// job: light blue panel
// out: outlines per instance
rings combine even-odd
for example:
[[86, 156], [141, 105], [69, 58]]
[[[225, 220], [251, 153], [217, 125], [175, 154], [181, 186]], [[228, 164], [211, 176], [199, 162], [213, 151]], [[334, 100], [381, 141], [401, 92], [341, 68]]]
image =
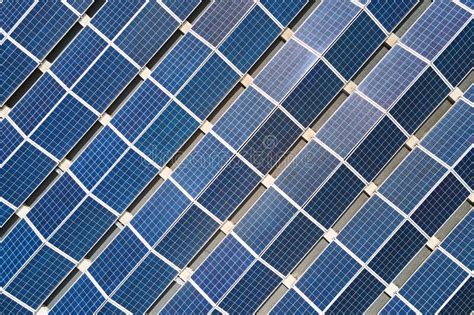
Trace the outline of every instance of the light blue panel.
[[405, 213], [409, 213], [414, 207], [442, 176], [446, 171], [443, 167], [431, 158], [426, 153], [416, 148], [399, 166], [390, 176], [380, 188], [379, 191]]
[[287, 314], [318, 314], [316, 310], [311, 307], [294, 289], [290, 289], [285, 295], [275, 306], [269, 314], [275, 315], [280, 314], [282, 315]]
[[344, 228], [338, 236], [338, 240], [348, 247], [352, 252], [365, 262], [369, 259], [403, 220], [402, 216], [381, 199], [377, 196], [373, 196], [359, 211], [355, 216]]
[[346, 157], [349, 153], [364, 136], [375, 124], [382, 115], [381, 111], [357, 94], [351, 94], [344, 103], [317, 133], [317, 138], [321, 140], [342, 157]]
[[293, 40], [289, 40], [278, 52], [255, 79], [254, 83], [258, 86], [270, 96], [277, 101], [280, 102], [283, 98], [295, 85], [309, 69], [312, 64], [316, 61], [317, 57], [302, 46]]
[[389, 315], [393, 314], [406, 315], [415, 315], [416, 313], [409, 307], [399, 298], [396, 296], [389, 301], [379, 313], [381, 315]]
[[132, 1], [107, 1], [96, 14], [93, 19], [92, 24], [100, 30], [104, 34], [110, 39], [114, 39], [116, 37], [120, 30], [124, 28], [125, 26], [146, 2], [145, 0], [134, 0]]
[[160, 314], [206, 314], [212, 309], [212, 305], [193, 287], [191, 283], [187, 282], [180, 291], [177, 292], [164, 308], [160, 310]]
[[467, 267], [471, 270], [474, 270], [474, 213], [472, 210], [456, 227], [447, 237], [442, 244], [442, 247], [448, 251], [452, 255], [460, 261]]

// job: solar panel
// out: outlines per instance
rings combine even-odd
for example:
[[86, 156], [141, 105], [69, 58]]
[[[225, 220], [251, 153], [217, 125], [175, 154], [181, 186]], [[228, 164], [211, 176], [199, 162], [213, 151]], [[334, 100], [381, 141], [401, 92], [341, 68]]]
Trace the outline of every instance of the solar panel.
[[450, 0], [421, 5], [415, 0], [393, 3], [389, 1], [221, 1], [70, 1], [48, 4], [36, 1], [2, 4], [7, 16], [2, 23], [2, 55], [6, 59], [0, 109], [2, 134], [0, 219], [2, 231], [1, 313], [82, 313], [86, 314], [175, 313], [329, 313], [438, 313], [445, 314], [469, 312], [472, 268], [472, 147], [470, 121], [473, 100], [471, 44], [472, 10], [468, 1]]

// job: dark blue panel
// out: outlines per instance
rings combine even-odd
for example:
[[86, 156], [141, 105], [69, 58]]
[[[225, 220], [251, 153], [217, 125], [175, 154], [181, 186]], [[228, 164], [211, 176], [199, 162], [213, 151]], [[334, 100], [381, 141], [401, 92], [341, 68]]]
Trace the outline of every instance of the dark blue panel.
[[86, 275], [83, 275], [63, 297], [58, 302], [49, 313], [52, 314], [93, 314], [105, 300], [105, 299], [100, 292]]
[[386, 163], [390, 161], [393, 156], [401, 147], [406, 140], [406, 137], [403, 133], [388, 117], [384, 117], [380, 122], [362, 142], [356, 150], [351, 155], [348, 159], [348, 161], [366, 180], [370, 181], [382, 170]]
[[32, 314], [31, 312], [6, 296], [7, 295], [1, 294], [0, 297], [0, 313], [3, 314], [18, 314], [16, 315], [23, 314]]
[[361, 267], [351, 256], [335, 243], [333, 242], [322, 252], [320, 256], [301, 278], [298, 282], [298, 288], [313, 302], [321, 309], [325, 309], [328, 305], [356, 273]]
[[71, 170], [88, 189], [91, 189], [116, 161], [119, 157], [128, 147], [113, 130], [106, 126], [86, 148], [72, 165]]
[[230, 5], [226, 2], [220, 1], [213, 1], [202, 15], [193, 26], [193, 30], [203, 37], [213, 45], [217, 46], [254, 4], [253, 0], [233, 0], [232, 5]]
[[276, 305], [270, 313], [270, 314], [274, 315], [293, 314], [318, 314], [316, 310], [311, 307], [295, 290], [290, 290]]
[[[211, 52], [211, 49], [195, 37], [190, 33], [187, 33], [166, 56], [153, 71], [152, 76], [154, 78], [172, 93], [176, 93], [178, 90]], [[186, 2], [176, 1], [171, 2], [178, 4], [184, 3]]]
[[372, 0], [368, 6], [368, 8], [372, 14], [376, 17], [388, 32], [391, 32], [412, 9], [418, 2], [418, 0], [393, 1], [387, 0]]
[[196, 130], [199, 126], [198, 122], [176, 103], [172, 102], [150, 126], [136, 143], [137, 147], [159, 165], [164, 166], [176, 152]]
[[39, 247], [43, 243], [25, 221], [26, 220], [21, 220], [14, 228], [2, 241], [1, 248], [2, 254], [2, 258], [0, 262], [0, 269], [2, 270], [1, 277], [0, 286], [4, 287], [6, 284], [14, 275]]
[[356, 74], [359, 69], [375, 51], [383, 41], [385, 37], [384, 33], [366, 13], [362, 12], [351, 25], [334, 44], [327, 52], [325, 56], [330, 63], [341, 73], [343, 77], [349, 80]]
[[241, 154], [265, 175], [282, 157], [295, 141], [302, 132], [294, 122], [280, 110], [276, 110], [254, 135], [246, 145], [241, 149]]
[[235, 209], [257, 185], [261, 178], [240, 159], [235, 157], [204, 192], [198, 200], [203, 206], [217, 216], [220, 220], [224, 221], [233, 213]]
[[52, 170], [56, 164], [56, 163], [26, 141], [15, 154], [7, 162], [1, 169], [0, 174], [2, 178], [0, 191], [2, 191], [3, 198], [18, 207], [34, 190]]
[[17, 88], [36, 67], [37, 63], [29, 57], [8, 40], [3, 39], [3, 35], [0, 39], [5, 40], [2, 44], [0, 50], [2, 58], [2, 88], [0, 91], [0, 103], [4, 104], [7, 99]]
[[436, 73], [432, 68], [428, 68], [393, 107], [390, 111], [392, 115], [408, 133], [412, 133], [417, 130], [420, 125], [427, 119], [431, 112], [437, 108], [449, 92], [449, 88]]
[[0, 133], [2, 138], [2, 142], [0, 145], [0, 164], [3, 164], [7, 157], [22, 143], [23, 139], [21, 135], [13, 126], [8, 120], [4, 119], [0, 121]]
[[130, 98], [115, 116], [112, 120], [112, 123], [128, 140], [133, 141], [147, 126], [169, 101], [171, 99], [153, 83], [150, 80], [146, 80]]
[[442, 247], [448, 251], [452, 255], [460, 261], [471, 270], [474, 269], [474, 231], [472, 228], [474, 225], [474, 212], [470, 211], [462, 220], [448, 236], [443, 242]]
[[26, 266], [7, 287], [8, 292], [27, 304], [37, 309], [41, 304], [68, 274], [73, 269], [74, 264], [45, 245], [38, 253]]
[[364, 269], [335, 302], [326, 312], [326, 314], [359, 314], [364, 312], [383, 291], [385, 286], [367, 271]]
[[240, 147], [264, 120], [275, 106], [266, 98], [252, 87], [248, 87], [242, 94], [233, 104], [230, 108], [219, 120], [213, 128], [213, 130], [236, 150], [240, 148]]
[[179, 220], [176, 224], [158, 244], [155, 250], [167, 258], [179, 267], [181, 268], [185, 267], [188, 262], [208, 240], [220, 225], [216, 222], [200, 209], [197, 206], [193, 205]]
[[287, 26], [293, 19], [303, 8], [309, 0], [283, 0], [285, 1], [277, 0], [262, 0], [261, 2], [270, 12], [283, 26]]
[[150, 1], [125, 29], [123, 33], [119, 36], [115, 42], [120, 48], [136, 62], [143, 67], [148, 61], [165, 42], [180, 24], [160, 5], [159, 1]]
[[429, 196], [414, 213], [411, 218], [429, 235], [433, 235], [444, 223], [465, 200], [469, 195], [470, 192], [458, 181], [454, 175], [450, 173], [434, 190]]
[[279, 34], [281, 30], [265, 12], [260, 7], [255, 6], [253, 10], [249, 13], [239, 25], [227, 38], [218, 49], [244, 74], [253, 65]]
[[470, 314], [474, 308], [474, 299], [472, 299], [472, 294], [474, 291], [474, 279], [472, 278], [467, 281], [457, 293], [451, 299], [440, 312], [441, 315], [460, 314]]
[[315, 191], [337, 167], [340, 162], [336, 157], [316, 142], [311, 141], [302, 149], [298, 155], [276, 180], [275, 184], [281, 189], [293, 200], [300, 205], [304, 205], [308, 199]]
[[154, 245], [191, 202], [171, 181], [165, 181], [159, 189], [146, 203], [143, 207], [134, 217], [132, 221], [132, 225], [144, 238], [149, 244]]
[[76, 210], [51, 238], [50, 242], [75, 259], [80, 260], [93, 246], [108, 229], [116, 219], [115, 215], [110, 212], [94, 200], [88, 197]]
[[73, 89], [76, 93], [99, 112], [103, 112], [133, 78], [138, 71], [129, 61], [113, 48], [108, 48], [105, 52], [89, 70], [85, 75]]
[[323, 234], [323, 231], [302, 214], [298, 214], [295, 218], [276, 239], [263, 255], [262, 258], [279, 271], [286, 276], [297, 264], [309, 251]]
[[66, 92], [50, 75], [46, 73], [38, 80], [15, 106], [9, 114], [9, 116], [20, 128], [25, 134], [29, 134], [47, 114]]
[[212, 308], [212, 306], [188, 281], [181, 290], [175, 295], [173, 297], [160, 312], [160, 314], [167, 314], [171, 315], [178, 314], [207, 314]]
[[71, 95], [67, 95], [65, 99], [60, 103], [32, 135], [31, 139], [41, 146], [58, 159], [62, 159], [83, 136], [95, 122], [98, 117]]
[[260, 305], [282, 280], [268, 268], [258, 261], [257, 261], [223, 300], [220, 305], [225, 311], [237, 314], [249, 314], [255, 312]]
[[25, 1], [18, 2], [14, 1], [6, 1], [2, 3], [2, 18], [1, 27], [4, 31], [8, 33], [13, 26], [20, 20], [24, 14], [27, 14], [28, 9], [34, 4], [34, 0], [29, 0]]
[[225, 293], [244, 272], [254, 259], [248, 250], [232, 236], [227, 236], [217, 247], [195, 272], [192, 278], [214, 302], [220, 300]]
[[305, 126], [307, 126], [318, 117], [328, 104], [337, 94], [343, 86], [343, 83], [329, 67], [323, 62], [318, 62], [312, 70], [310, 70], [306, 76], [291, 93], [282, 104], [299, 122]]
[[168, 285], [177, 274], [175, 270], [161, 260], [154, 254], [150, 254], [138, 267], [113, 296], [112, 298], [131, 312], [138, 314], [143, 314], [151, 305], [161, 293], [165, 290]]
[[201, 3], [201, 0], [175, 1], [177, 0], [163, 0], [162, 2], [172, 10], [180, 19], [185, 20], [187, 16], [191, 13], [198, 4]]
[[273, 188], [270, 187], [244, 216], [234, 230], [253, 250], [259, 254], [263, 250], [285, 225], [289, 220], [298, 210]]
[[111, 315], [126, 314], [115, 306], [109, 302], [108, 302], [99, 310], [97, 314], [104, 315]]
[[20, 43], [24, 47], [39, 59], [42, 59], [57, 43], [75, 22], [78, 18], [69, 8], [60, 1], [56, 1], [38, 2], [34, 8], [12, 33], [12, 37]]
[[0, 202], [0, 228], [4, 226], [4, 225], [11, 216], [15, 211], [4, 203], [2, 202]]
[[72, 6], [80, 13], [84, 13], [89, 6], [95, 1], [93, 0], [68, 0], [67, 2]]
[[44, 237], [48, 237], [71, 212], [85, 196], [86, 194], [78, 184], [73, 179], [69, 174], [65, 173], [51, 187], [32, 208], [27, 216]]
[[186, 190], [190, 194], [195, 198], [201, 191], [212, 179], [231, 157], [233, 154], [211, 134], [207, 134], [202, 140], [180, 165], [173, 174], [173, 178], [181, 184]]
[[147, 247], [141, 242], [129, 228], [125, 228], [100, 255], [89, 270], [91, 274], [105, 292], [110, 295], [125, 277], [138, 263], [145, 255], [148, 251]]
[[421, 233], [410, 223], [406, 222], [391, 238], [376, 255], [370, 263], [369, 266], [371, 268], [388, 283], [391, 283], [398, 274], [424, 245], [427, 241]]
[[115, 210], [119, 212], [124, 211], [127, 207], [145, 187], [154, 176], [158, 173], [157, 169], [140, 156], [134, 151], [130, 150], [125, 155], [114, 167], [97, 187], [94, 191], [95, 195], [105, 202]]
[[472, 148], [461, 160], [456, 166], [454, 169], [469, 186], [472, 190], [474, 187], [474, 151]]
[[85, 28], [71, 43], [54, 63], [51, 69], [65, 84], [69, 86], [73, 85], [90, 65], [107, 46], [107, 42], [102, 39], [95, 31], [90, 28]]
[[327, 228], [331, 227], [345, 210], [360, 193], [365, 186], [363, 182], [346, 167], [343, 164], [324, 185], [320, 190], [306, 206], [304, 209], [320, 223]]
[[92, 21], [93, 25], [97, 28], [110, 39], [113, 39], [119, 32], [130, 20], [136, 13], [139, 9], [145, 2], [145, 0], [135, 0], [133, 1], [107, 1], [97, 13], [94, 17]]
[[239, 78], [238, 74], [215, 53], [204, 65], [178, 95], [177, 98], [195, 114], [202, 119], [206, 118], [234, 85]]
[[416, 315], [416, 313], [405, 304], [401, 299], [396, 296], [391, 299], [379, 313], [381, 315], [390, 315], [394, 314], [405, 315]]
[[474, 22], [471, 21], [445, 50], [441, 54], [436, 60], [434, 64], [448, 80], [453, 86], [457, 86], [462, 80], [474, 68], [474, 60], [471, 53], [474, 49], [474, 42], [471, 40], [474, 36], [473, 32], [474, 28]]

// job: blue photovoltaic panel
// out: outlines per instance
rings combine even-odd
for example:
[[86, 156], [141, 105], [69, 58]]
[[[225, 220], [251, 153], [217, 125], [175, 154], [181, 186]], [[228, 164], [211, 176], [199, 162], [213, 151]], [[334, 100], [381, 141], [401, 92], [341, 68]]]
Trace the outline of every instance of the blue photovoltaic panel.
[[85, 314], [90, 314], [96, 311], [98, 308], [105, 300], [101, 293], [86, 275], [82, 275], [69, 291], [62, 297], [49, 313], [54, 314], [62, 314], [70, 312]]
[[472, 227], [474, 223], [474, 212], [470, 211], [466, 216], [455, 228], [442, 244], [442, 247], [464, 264], [467, 267], [472, 270], [474, 269], [474, 238], [473, 231]]
[[375, 51], [377, 47], [381, 44], [386, 36], [373, 20], [364, 12], [362, 12], [351, 25], [341, 36], [328, 51], [325, 55], [327, 59], [342, 75], [347, 80], [351, 79], [359, 69]]
[[69, 4], [80, 13], [84, 13], [89, 6], [95, 1], [91, 0], [68, 0], [67, 3]]
[[29, 314], [30, 312], [25, 308], [11, 299], [9, 298], [4, 294], [0, 294], [0, 312], [3, 314], [11, 313], [14, 314]]
[[112, 303], [108, 302], [107, 304], [106, 302], [98, 312], [97, 314], [104, 315], [108, 315], [127, 314], [125, 313], [114, 305]]
[[281, 30], [275, 23], [260, 7], [256, 6], [251, 11], [221, 45], [219, 49], [239, 70], [245, 73], [251, 67], [274, 40], [281, 31]]
[[197, 269], [192, 278], [201, 289], [214, 301], [218, 301], [232, 285], [244, 272], [250, 265], [254, 258], [234, 237], [230, 236], [223, 240], [221, 244], [215, 249], [201, 266]]
[[270, 113], [274, 107], [273, 103], [253, 88], [248, 87], [216, 124], [213, 129], [217, 134], [235, 149], [239, 149], [242, 144], [249, 138], [252, 133], [264, 120]]
[[95, 31], [90, 28], [85, 28], [71, 43], [54, 63], [51, 69], [58, 77], [61, 80], [69, 87], [73, 85], [106, 47], [108, 43], [100, 37]]
[[435, 312], [454, 291], [460, 285], [463, 280], [469, 276], [467, 272], [446, 256], [440, 251], [435, 251], [412, 276], [404, 285], [400, 290], [400, 294], [406, 298], [411, 303], [423, 314], [430, 314]]
[[68, 94], [45, 120], [41, 124], [38, 129], [33, 132], [31, 139], [41, 146], [47, 151], [59, 159], [65, 156], [94, 123], [98, 117], [75, 98]]
[[134, 141], [145, 129], [154, 118], [165, 106], [170, 100], [166, 93], [160, 90], [154, 83], [147, 79], [128, 100], [113, 118], [112, 123], [129, 141]]
[[16, 24], [21, 22], [21, 18], [26, 14], [27, 14], [28, 10], [32, 9], [36, 4], [34, 0], [28, 0], [26, 1], [18, 2], [10, 1], [2, 3], [2, 7], [3, 15], [1, 23], [1, 27], [4, 31], [9, 32]]
[[0, 202], [0, 227], [3, 227], [4, 225], [11, 216], [15, 211], [14, 209], [13, 209], [3, 202]]
[[325, 309], [334, 298], [357, 272], [361, 267], [355, 260], [335, 243], [331, 243], [321, 254], [317, 259], [301, 278], [297, 283], [297, 287], [316, 305], [321, 309]]
[[24, 133], [28, 135], [57, 103], [66, 92], [57, 81], [54, 80], [53, 77], [46, 73], [35, 83], [15, 106], [9, 114], [9, 116]]
[[261, 2], [280, 23], [284, 26], [288, 25], [292, 20], [304, 7], [308, 2], [308, 0], [262, 0]]
[[310, 250], [316, 243], [323, 234], [323, 231], [305, 216], [303, 214], [299, 213], [289, 224], [283, 231], [274, 241], [261, 257], [279, 271], [285, 275], [292, 271], [297, 264]]
[[111, 170], [94, 190], [94, 194], [118, 212], [123, 212], [126, 208], [145, 187], [154, 176], [158, 173], [158, 169], [157, 169], [134, 151], [130, 149], [123, 157]]
[[229, 312], [242, 313], [250, 313], [255, 312], [262, 302], [264, 301], [268, 294], [274, 290], [282, 279], [275, 274], [260, 262], [258, 260], [230, 291], [220, 304], [221, 308]]
[[34, 8], [18, 26], [11, 35], [21, 45], [38, 58], [42, 59], [56, 44], [73, 25], [78, 18], [62, 1], [46, 2], [42, 2], [38, 1]]
[[88, 197], [52, 236], [50, 242], [57, 247], [75, 259], [80, 260], [92, 247], [107, 230], [116, 219], [115, 215], [110, 212], [96, 201]]
[[381, 23], [388, 32], [391, 32], [407, 13], [409, 13], [414, 6], [418, 3], [418, 0], [392, 1], [386, 0], [371, 0], [371, 1], [367, 8]]
[[33, 191], [53, 169], [56, 163], [31, 144], [26, 141], [2, 167], [1, 171], [2, 179], [1, 189], [3, 197], [4, 198], [15, 206], [19, 206]]
[[136, 68], [116, 50], [109, 47], [104, 53], [80, 80], [73, 90], [76, 93], [90, 105], [99, 112], [103, 112], [126, 86], [138, 72], [138, 69]]
[[274, 315], [293, 314], [318, 314], [315, 309], [312, 308], [296, 291], [291, 289], [288, 293], [286, 293], [282, 299], [277, 303], [270, 313], [270, 314]]
[[[168, 90], [172, 93], [176, 93], [179, 89], [199, 66], [203, 63], [206, 57], [210, 55], [211, 49], [190, 33], [187, 33], [164, 58], [152, 72], [152, 76]], [[174, 3], [179, 3], [176, 1], [171, 1]]]
[[0, 151], [0, 164], [4, 163], [7, 157], [10, 156], [13, 152], [24, 140], [22, 136], [8, 120], [4, 119], [0, 121], [0, 133], [2, 136], [2, 142], [0, 146], [1, 150]]
[[2, 253], [2, 259], [0, 262], [0, 266], [2, 271], [0, 284], [3, 288], [7, 283], [40, 246], [43, 243], [30, 227], [26, 221], [22, 220], [15, 227], [2, 241], [1, 247]]
[[467, 314], [474, 309], [474, 302], [472, 298], [472, 293], [474, 290], [474, 279], [471, 278], [464, 284], [460, 290], [456, 292], [449, 302], [441, 309], [440, 314], [444, 315], [455, 314]]
[[73, 268], [74, 264], [47, 246], [44, 246], [21, 271], [7, 287], [8, 292], [35, 309], [39, 307], [41, 304], [57, 286], [60, 282]]
[[195, 8], [200, 2], [201, 4], [201, 0], [176, 1], [174, 0], [163, 0], [162, 2], [174, 12], [180, 19], [184, 20]]
[[182, 103], [201, 119], [205, 119], [235, 84], [239, 76], [223, 59], [216, 54], [213, 54], [210, 58], [183, 89], [179, 93], [177, 97]]
[[86, 149], [81, 153], [77, 159], [71, 166], [72, 171], [77, 177], [88, 189], [92, 189], [100, 179], [110, 168], [125, 151], [128, 147], [124, 141], [108, 127], [105, 127], [92, 141]]
[[156, 250], [158, 252], [167, 258], [180, 268], [184, 268], [188, 262], [203, 245], [204, 245], [220, 225], [195, 205], [193, 205], [178, 221], [166, 235], [157, 245]]
[[165, 42], [171, 34], [175, 31], [179, 24], [161, 5], [159, 1], [152, 1], [147, 3], [141, 11], [125, 29], [120, 35], [115, 42], [124, 52], [140, 65], [144, 66], [147, 62]]
[[396, 296], [390, 300], [379, 313], [381, 315], [399, 314], [410, 315], [415, 315], [416, 313], [399, 298]]
[[452, 38], [468, 20], [473, 15], [451, 1], [440, 1], [433, 3], [414, 25], [410, 29], [405, 36], [403, 36], [402, 42], [427, 58], [431, 60]]
[[272, 188], [269, 188], [247, 213], [239, 223], [234, 230], [255, 252], [260, 253], [276, 235], [297, 210], [294, 206], [275, 190]]
[[319, 223], [328, 228], [332, 226], [339, 217], [361, 192], [365, 185], [351, 170], [344, 165], [343, 165], [334, 172], [334, 173], [315, 195], [311, 199], [304, 208], [310, 215], [316, 219]]
[[86, 196], [86, 192], [79, 186], [69, 174], [64, 173], [57, 181], [32, 208], [28, 214], [28, 217], [41, 234], [45, 237], [49, 237], [51, 234], [68, 215], [72, 212], [82, 199]]
[[148, 251], [147, 247], [141, 242], [129, 228], [125, 228], [100, 255], [89, 270], [90, 273], [107, 294], [111, 294], [113, 291], [125, 277], [138, 263], [145, 255]]
[[107, 1], [101, 8], [93, 18], [92, 23], [97, 28], [110, 39], [112, 39], [116, 37], [121, 29], [125, 27], [126, 25], [139, 10], [146, 2], [145, 0], [136, 0], [134, 1]]
[[172, 300], [166, 305], [164, 309], [160, 310], [160, 314], [207, 314], [212, 308], [212, 306], [188, 281], [181, 290], [177, 294], [173, 296]]
[[159, 240], [172, 224], [187, 207], [192, 202], [170, 181], [166, 181], [145, 204], [135, 216], [132, 221], [132, 225], [149, 244], [154, 245]]
[[474, 187], [474, 150], [471, 148], [465, 156], [459, 162], [454, 169], [459, 176], [463, 179], [472, 190]]
[[0, 92], [0, 103], [3, 104], [8, 98], [24, 80], [36, 67], [37, 63], [17, 47], [9, 40], [5, 40], [1, 45], [2, 65], [2, 88]]
[[283, 107], [299, 121], [303, 126], [307, 126], [320, 115], [323, 110], [329, 105], [328, 103], [335, 97], [344, 84], [338, 76], [323, 62], [319, 61], [308, 73], [282, 103]]
[[133, 272], [129, 277], [112, 296], [112, 298], [127, 309], [135, 313], [144, 313], [161, 293], [165, 290], [169, 283], [177, 274], [175, 270], [160, 259], [155, 255], [152, 252]]
[[136, 143], [137, 148], [138, 148], [159, 165], [164, 165], [195, 131], [199, 127], [199, 123], [180, 106], [176, 102], [172, 102], [149, 127]]

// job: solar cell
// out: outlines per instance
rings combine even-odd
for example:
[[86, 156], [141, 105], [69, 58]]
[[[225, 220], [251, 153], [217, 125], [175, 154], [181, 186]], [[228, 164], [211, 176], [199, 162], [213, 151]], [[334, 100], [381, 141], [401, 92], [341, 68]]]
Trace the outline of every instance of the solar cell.
[[18, 314], [28, 313], [29, 310], [24, 307], [8, 297], [3, 293], [1, 294], [0, 295], [0, 311], [4, 313], [9, 312], [10, 312]]
[[0, 160], [0, 164], [3, 164], [5, 161], [23, 141], [23, 137], [8, 120], [2, 120], [0, 123], [0, 132], [2, 135], [3, 140], [1, 146]]
[[471, 189], [474, 187], [474, 180], [473, 167], [472, 167], [474, 160], [474, 151], [471, 147], [467, 153], [459, 162], [454, 169], [459, 176], [468, 184]]
[[474, 212], [470, 211], [466, 216], [455, 228], [447, 238], [443, 241], [442, 246], [444, 248], [452, 255], [462, 262], [467, 267], [472, 270], [474, 266], [474, 262], [473, 239], [472, 235], [473, 233], [472, 226], [474, 218]]
[[291, 21], [298, 13], [308, 2], [308, 0], [296, 0], [298, 1], [290, 0], [279, 1], [271, 0], [262, 0], [261, 2], [280, 23], [284, 26], [288, 25]]
[[170, 8], [180, 19], [184, 20], [194, 9], [200, 2], [201, 4], [201, 0], [194, 0], [182, 2], [183, 1], [166, 0], [162, 0], [163, 4]]
[[388, 302], [380, 312], [379, 314], [383, 315], [394, 314], [414, 315], [417, 313], [414, 311], [399, 298], [396, 296]]
[[469, 313], [473, 309], [474, 305], [472, 299], [470, 298], [474, 289], [473, 285], [474, 281], [473, 279], [469, 279], [461, 288], [460, 290], [455, 293], [454, 298], [453, 296], [446, 305], [441, 309], [440, 314], [454, 314]]
[[316, 310], [315, 310], [294, 290], [290, 290], [279, 302], [272, 310], [270, 314], [312, 314], [317, 314]]
[[160, 314], [173, 314], [180, 313], [184, 314], [187, 313], [206, 314], [212, 309], [212, 305], [188, 282], [184, 286], [173, 298], [170, 303], [167, 304], [164, 309], [160, 310]]
[[385, 0], [371, 0], [367, 8], [380, 22], [387, 31], [391, 32], [395, 27], [412, 9], [419, 1], [417, 0], [412, 0], [400, 2], [393, 2]]
[[28, 1], [23, 1], [18, 3], [14, 3], [13, 1], [6, 2], [2, 4], [2, 11], [5, 13], [1, 23], [1, 27], [5, 32], [10, 33], [18, 23], [21, 23], [22, 17], [28, 14], [29, 10], [33, 9], [36, 4], [34, 0], [30, 0]]

